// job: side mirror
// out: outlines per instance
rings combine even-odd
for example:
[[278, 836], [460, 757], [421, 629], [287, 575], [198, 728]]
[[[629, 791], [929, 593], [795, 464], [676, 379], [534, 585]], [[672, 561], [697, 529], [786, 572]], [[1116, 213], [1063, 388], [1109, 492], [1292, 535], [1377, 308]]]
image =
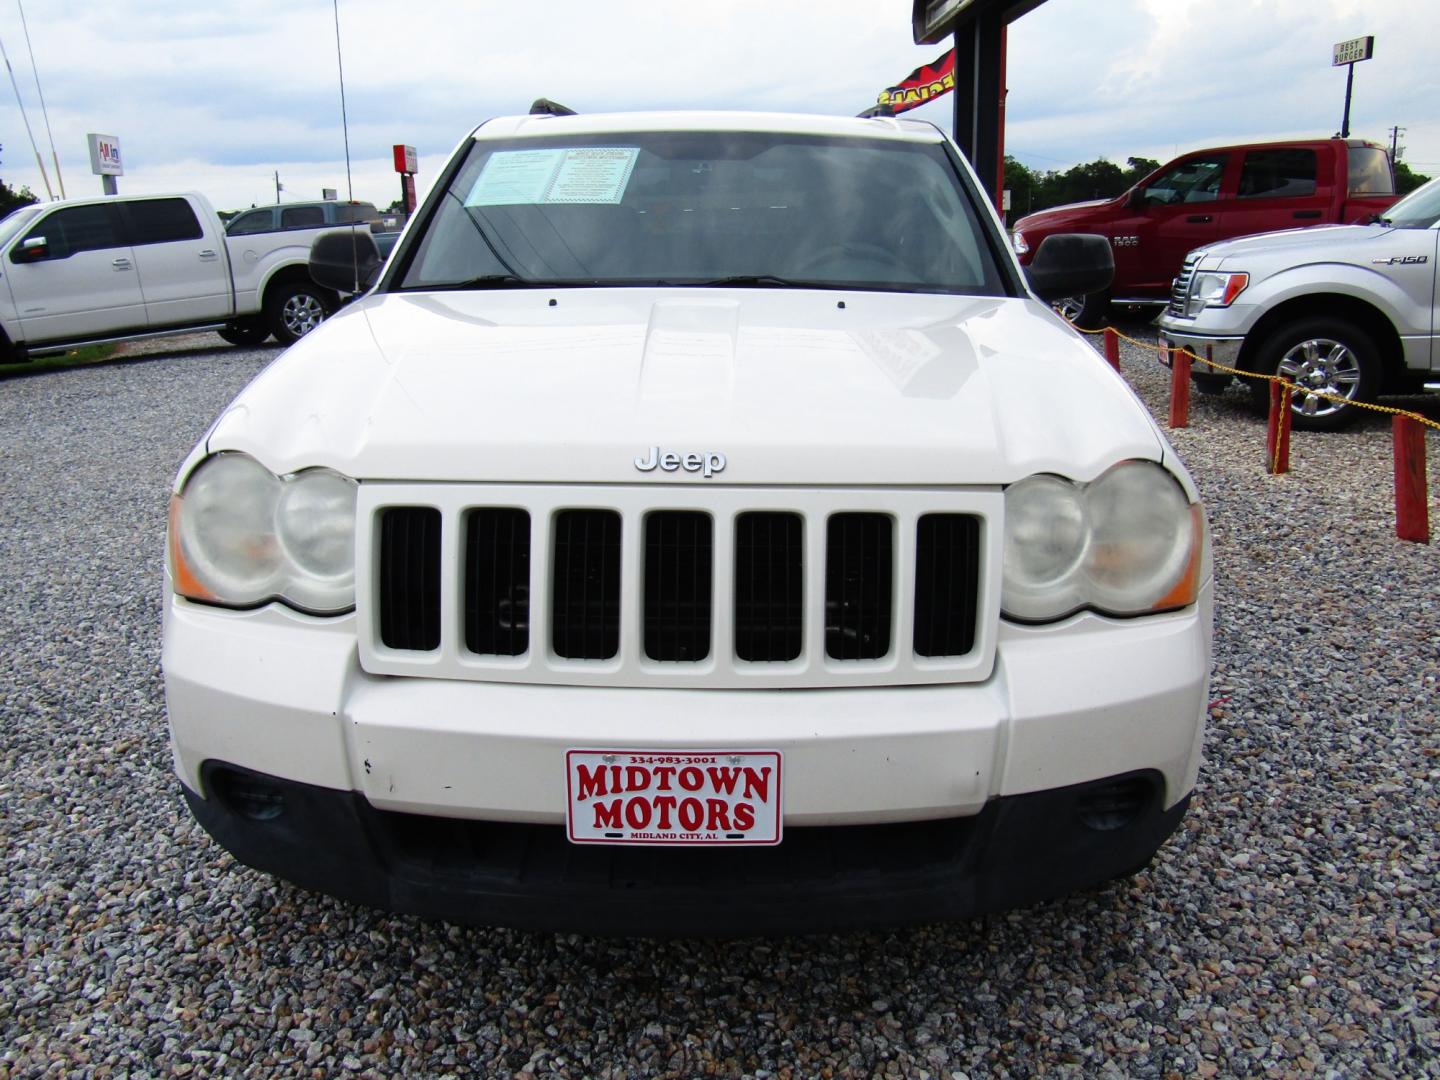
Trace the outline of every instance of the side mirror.
[[1145, 193], [1143, 188], [1137, 186], [1131, 190], [1125, 204], [1126, 208], [1131, 209], [1142, 207], [1145, 202]]
[[1067, 233], [1051, 235], [1043, 240], [1025, 273], [1031, 289], [1039, 299], [1050, 301], [1072, 296], [1102, 292], [1109, 288], [1114, 275], [1114, 258], [1108, 239], [1098, 235]]
[[367, 225], [348, 229], [326, 232], [316, 237], [312, 244], [309, 260], [309, 273], [316, 283], [340, 293], [355, 294], [366, 291], [375, 283], [382, 262], [372, 235]]
[[30, 263], [48, 258], [50, 254], [47, 238], [43, 236], [34, 236], [26, 238], [12, 250], [11, 258], [14, 263]]

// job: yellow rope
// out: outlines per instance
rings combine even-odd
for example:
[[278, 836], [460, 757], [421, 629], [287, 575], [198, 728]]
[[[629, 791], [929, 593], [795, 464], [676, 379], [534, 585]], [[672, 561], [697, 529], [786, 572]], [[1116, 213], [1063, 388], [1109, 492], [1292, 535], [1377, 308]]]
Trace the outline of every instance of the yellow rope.
[[[1303, 388], [1305, 394], [1347, 406], [1352, 406], [1384, 414], [1403, 416], [1440, 432], [1440, 423], [1412, 411], [1384, 406], [1307, 388]], [[1202, 363], [1213, 370], [1250, 379], [1260, 379], [1278, 383], [1292, 391], [1298, 389], [1295, 384], [1277, 375], [1269, 375], [1232, 368], [1198, 356], [1188, 346], [1179, 351], [1190, 357], [1192, 361]], [[1164, 352], [1164, 347], [1158, 342], [1147, 342], [1124, 334], [1110, 328], [1117, 338], [1156, 352]], [[1076, 327], [1081, 333], [1096, 335], [1107, 333], [1106, 329], [1088, 330]]]

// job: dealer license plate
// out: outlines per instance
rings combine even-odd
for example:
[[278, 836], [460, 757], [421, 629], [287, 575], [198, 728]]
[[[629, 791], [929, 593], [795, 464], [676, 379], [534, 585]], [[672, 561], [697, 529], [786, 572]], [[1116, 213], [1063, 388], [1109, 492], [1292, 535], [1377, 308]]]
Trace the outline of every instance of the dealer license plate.
[[567, 831], [571, 842], [620, 845], [775, 845], [781, 841], [781, 753], [774, 751], [707, 751], [577, 750], [567, 750]]

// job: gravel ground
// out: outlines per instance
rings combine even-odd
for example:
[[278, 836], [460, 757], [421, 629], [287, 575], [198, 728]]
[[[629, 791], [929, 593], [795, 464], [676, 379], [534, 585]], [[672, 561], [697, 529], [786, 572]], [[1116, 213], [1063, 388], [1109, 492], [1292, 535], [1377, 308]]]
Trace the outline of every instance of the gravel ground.
[[[274, 350], [206, 350], [0, 382], [3, 768], [0, 772], [0, 1076], [97, 1075], [969, 1077], [1050, 1075], [1440, 1077], [1436, 966], [1437, 696], [1440, 588], [1436, 549], [1393, 539], [1388, 424], [1379, 417], [1342, 436], [1296, 436], [1291, 476], [1263, 474], [1263, 424], [1245, 412], [1241, 393], [1195, 400], [1193, 427], [1174, 435], [1209, 503], [1219, 580], [1214, 703], [1200, 783], [1185, 827], [1137, 878], [1023, 912], [913, 930], [769, 941], [630, 942], [468, 929], [359, 909], [291, 888], [235, 864], [183, 812], [169, 764], [159, 666], [161, 553], [168, 484], [178, 463], [219, 407], [274, 355]], [[1126, 346], [1124, 368], [1152, 410], [1163, 410], [1165, 378], [1150, 356]]]

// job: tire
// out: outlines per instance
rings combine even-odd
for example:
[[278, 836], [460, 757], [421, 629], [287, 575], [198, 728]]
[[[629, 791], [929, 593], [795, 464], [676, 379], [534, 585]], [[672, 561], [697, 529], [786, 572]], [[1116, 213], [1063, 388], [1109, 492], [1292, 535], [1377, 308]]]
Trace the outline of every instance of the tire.
[[264, 307], [264, 318], [269, 330], [280, 344], [289, 346], [310, 332], [334, 310], [335, 304], [328, 291], [313, 283], [296, 280], [276, 285], [267, 292]]
[[1111, 304], [1107, 293], [1096, 293], [1079, 296], [1066, 297], [1052, 303], [1053, 309], [1071, 324], [1082, 330], [1093, 330], [1101, 328], [1104, 324]]
[[[1362, 410], [1308, 394], [1308, 389], [1320, 390], [1354, 401], [1372, 402], [1380, 389], [1381, 375], [1380, 355], [1371, 337], [1357, 325], [1343, 318], [1315, 317], [1293, 322], [1275, 331], [1261, 343], [1253, 369], [1260, 374], [1281, 375], [1297, 386], [1292, 393], [1292, 426], [1298, 430], [1335, 431], [1355, 422]], [[1269, 381], [1257, 379], [1248, 381], [1252, 401], [1257, 410], [1269, 413]]]
[[229, 323], [216, 332], [226, 341], [235, 346], [252, 346], [264, 343], [271, 335], [271, 329], [261, 317], [239, 319]]

